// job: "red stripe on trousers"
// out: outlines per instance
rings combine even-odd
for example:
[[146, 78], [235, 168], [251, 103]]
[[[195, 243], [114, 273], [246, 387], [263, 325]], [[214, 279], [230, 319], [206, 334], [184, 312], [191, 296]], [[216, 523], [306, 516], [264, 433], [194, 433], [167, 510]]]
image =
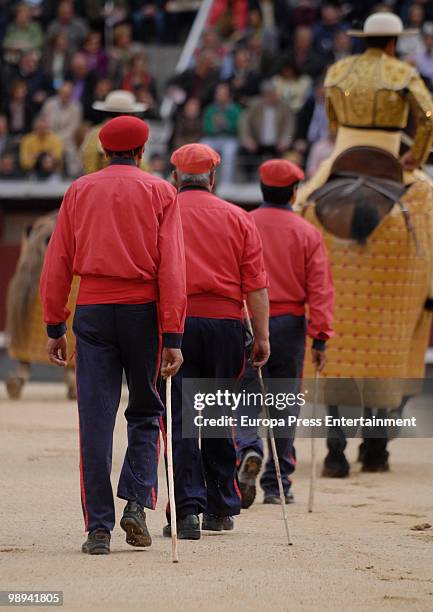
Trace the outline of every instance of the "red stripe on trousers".
[[233, 481], [234, 482], [234, 486], [236, 493], [237, 494], [239, 499], [242, 499], [242, 496], [238, 485], [237, 480], [235, 477]]
[[78, 419], [79, 429], [79, 439], [80, 459], [79, 463], [80, 475], [80, 483], [81, 497], [83, 506], [85, 523], [85, 529], [87, 532], [89, 523], [88, 518], [88, 513], [87, 508], [85, 486], [84, 482], [83, 463], [82, 448], [81, 433], [80, 418]]

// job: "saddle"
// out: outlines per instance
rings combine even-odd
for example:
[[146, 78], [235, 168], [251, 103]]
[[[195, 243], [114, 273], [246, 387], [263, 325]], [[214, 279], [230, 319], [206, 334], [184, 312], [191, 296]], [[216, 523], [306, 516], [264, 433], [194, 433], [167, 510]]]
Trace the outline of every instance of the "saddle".
[[418, 254], [418, 245], [409, 212], [400, 199], [408, 189], [403, 183], [403, 172], [400, 162], [390, 153], [377, 147], [359, 146], [348, 149], [340, 154], [333, 163], [330, 175], [326, 183], [311, 194], [310, 199], [316, 203], [316, 214], [320, 222], [327, 231], [338, 237], [345, 239], [354, 239], [360, 243], [365, 243], [368, 237], [397, 203], [403, 215], [408, 232], [412, 235]]

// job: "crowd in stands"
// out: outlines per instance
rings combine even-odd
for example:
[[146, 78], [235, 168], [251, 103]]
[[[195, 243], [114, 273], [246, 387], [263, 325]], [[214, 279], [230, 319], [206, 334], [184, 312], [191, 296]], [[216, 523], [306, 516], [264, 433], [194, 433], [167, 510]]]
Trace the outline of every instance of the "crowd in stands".
[[95, 101], [102, 101], [113, 88], [131, 91], [147, 108], [144, 118], [152, 122], [160, 121], [160, 105], [165, 96], [172, 101], [171, 131], [165, 147], [149, 151], [148, 165], [153, 172], [165, 177], [170, 169], [168, 161], [172, 148], [191, 142], [202, 141], [217, 149], [222, 157], [219, 181], [253, 180], [256, 167], [266, 157], [286, 156], [304, 165], [308, 175], [313, 174], [322, 160], [328, 156], [333, 146], [333, 136], [329, 133], [325, 109], [323, 80], [328, 65], [363, 48], [345, 33], [351, 25], [360, 26], [367, 15], [376, 10], [389, 10], [399, 13], [407, 27], [419, 27], [419, 33], [399, 39], [398, 55], [416, 66], [433, 89], [433, 2], [426, 0], [389, 0], [381, 4], [368, 0], [361, 2], [323, 2], [316, 0], [214, 0], [207, 24], [189, 67], [161, 83], [157, 60], [150, 64], [147, 45], [183, 44], [200, 2], [188, 0], [60, 0], [30, 0], [23, 2], [0, 0], [0, 179], [27, 178], [52, 181], [75, 177], [83, 172], [81, 148], [92, 127], [106, 118], [92, 106]]

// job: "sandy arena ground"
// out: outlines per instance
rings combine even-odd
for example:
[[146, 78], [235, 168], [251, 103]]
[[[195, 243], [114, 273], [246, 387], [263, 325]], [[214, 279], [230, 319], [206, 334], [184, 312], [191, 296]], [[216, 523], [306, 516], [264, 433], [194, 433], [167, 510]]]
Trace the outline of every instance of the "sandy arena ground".
[[[113, 534], [111, 556], [91, 557], [80, 554], [83, 532], [79, 495], [76, 405], [64, 400], [63, 385], [33, 384], [26, 388], [22, 401], [9, 402], [0, 384], [1, 515], [0, 540], [0, 589], [64, 590], [64, 609], [99, 610], [121, 610], [125, 609], [206, 611], [211, 610], [268, 610], [277, 611], [318, 610], [433, 610], [433, 529], [419, 531], [411, 530], [416, 524], [433, 523], [433, 444], [431, 439], [401, 440], [392, 442], [392, 472], [384, 475], [364, 475], [355, 464], [350, 479], [339, 481], [319, 478], [315, 514], [309, 515], [306, 510], [309, 468], [309, 440], [298, 441], [299, 466], [294, 485], [297, 504], [288, 507], [295, 545], [289, 549], [286, 545], [280, 508], [257, 503], [237, 518], [235, 532], [203, 536], [201, 542], [179, 542], [181, 564], [170, 564], [170, 541], [161, 537], [166, 496], [164, 475], [161, 470], [159, 503], [156, 512], [148, 512], [148, 520], [154, 540], [152, 547], [143, 551], [129, 548], [119, 527]], [[113, 480], [117, 479], [125, 446], [125, 422], [119, 417], [115, 437]], [[349, 455], [353, 463], [358, 442], [351, 440]], [[320, 462], [324, 454], [324, 441], [318, 440]], [[123, 503], [119, 501], [117, 509], [120, 518]]]

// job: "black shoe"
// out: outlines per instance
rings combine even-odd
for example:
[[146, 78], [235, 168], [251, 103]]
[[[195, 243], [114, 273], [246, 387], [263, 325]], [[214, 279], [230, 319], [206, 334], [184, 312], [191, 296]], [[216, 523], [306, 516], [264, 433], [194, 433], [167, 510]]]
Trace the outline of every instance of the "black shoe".
[[[196, 515], [192, 514], [177, 520], [177, 535], [178, 539], [199, 540], [201, 536], [199, 517]], [[163, 529], [163, 537], [171, 537], [171, 525], [167, 524]]]
[[324, 461], [324, 465], [322, 471], [322, 477], [337, 478], [343, 478], [348, 476], [350, 471], [350, 466], [347, 460], [343, 451], [339, 451], [329, 450], [327, 455]]
[[234, 529], [234, 520], [232, 516], [223, 515], [203, 514], [202, 530], [213, 531], [219, 532], [224, 530], [228, 531]]
[[125, 507], [123, 515], [120, 524], [121, 528], [126, 532], [126, 542], [132, 546], [137, 547], [146, 547], [150, 546], [152, 542], [151, 537], [146, 524], [146, 516], [142, 507], [135, 501], [129, 501]]
[[[281, 504], [280, 496], [278, 495], [271, 495], [265, 494], [263, 503], [266, 504], [275, 504], [273, 505]], [[285, 495], [285, 502], [286, 504], [290, 504], [295, 502], [295, 500], [294, 496], [292, 492], [290, 492]]]
[[100, 528], [94, 530], [88, 534], [87, 540], [83, 543], [81, 551], [86, 554], [95, 555], [110, 554], [110, 546], [111, 534], [107, 530]]
[[262, 465], [262, 457], [254, 451], [247, 452], [243, 458], [238, 472], [239, 484], [242, 497], [241, 502], [241, 508], [246, 509], [252, 505], [256, 496], [256, 480]]
[[223, 530], [226, 531], [230, 531], [234, 529], [234, 520], [232, 516], [227, 516], [223, 517]]

